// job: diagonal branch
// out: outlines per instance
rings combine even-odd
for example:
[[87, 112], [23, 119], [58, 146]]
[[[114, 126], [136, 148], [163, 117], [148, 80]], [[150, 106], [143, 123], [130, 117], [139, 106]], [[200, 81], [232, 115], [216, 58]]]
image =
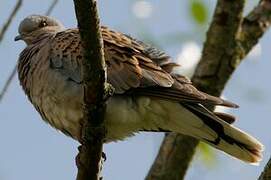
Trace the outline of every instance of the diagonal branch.
[[259, 4], [244, 18], [242, 25], [242, 36], [240, 41], [241, 43], [241, 47], [242, 47], [244, 51], [244, 55], [248, 54], [248, 53], [252, 48], [255, 44], [257, 44], [259, 40], [269, 28], [271, 23], [271, 1], [269, 0], [261, 0]]
[[[270, 26], [271, 20], [271, 4], [270, 0], [261, 0], [257, 7], [246, 17], [242, 20], [242, 13], [244, 5], [244, 0], [234, 1], [222, 0], [218, 0], [215, 11], [212, 23], [207, 33], [207, 39], [204, 45], [202, 58], [198, 65], [193, 78], [192, 79], [195, 86], [203, 91], [216, 96], [220, 95], [230, 77], [241, 61], [258, 41]], [[162, 144], [159, 152], [153, 165], [152, 166], [146, 179], [149, 180], [155, 179], [156, 180], [163, 179], [172, 180], [183, 179], [195, 152], [195, 149], [198, 143], [198, 140], [186, 136], [174, 134], [167, 135]]]
[[[0, 102], [1, 102], [11, 83], [16, 74], [17, 70], [17, 66], [15, 65], [13, 68], [13, 69], [9, 75], [0, 93]], [[18, 0], [12, 13], [8, 21], [6, 21], [10, 23], [5, 23], [9, 25], [5, 25], [8, 27], [12, 20], [22, 3], [22, 0]], [[53, 10], [58, 2], [58, 0], [54, 0], [50, 6], [49, 7], [45, 14], [48, 15], [50, 15]], [[7, 29], [7, 27], [5, 31], [1, 30], [0, 35], [0, 42], [2, 41], [1, 36], [4, 36], [5, 33]], [[2, 34], [4, 35], [1, 35]]]
[[[16, 3], [14, 8], [6, 22], [4, 24], [1, 30], [0, 31], [0, 42], [2, 41], [4, 37], [6, 32], [12, 21], [16, 15], [18, 11], [22, 5], [23, 0], [18, 0], [17, 3]], [[12, 81], [12, 80], [16, 73], [16, 68], [17, 70], [16, 66], [15, 66], [12, 71], [4, 85], [0, 93], [0, 103], [4, 95], [8, 89], [9, 86]]]
[[57, 4], [59, 0], [53, 0], [53, 1], [46, 12], [45, 15], [48, 16], [50, 15]]
[[1, 102], [11, 83], [16, 74], [17, 70], [17, 65], [14, 66], [12, 71], [8, 77], [8, 78], [5, 83], [0, 93], [0, 102]]
[[263, 171], [258, 179], [259, 180], [270, 180], [271, 178], [271, 158], [270, 158]]
[[106, 83], [106, 76], [105, 63], [103, 49], [103, 43], [100, 30], [100, 24], [98, 15], [97, 4], [96, 0], [74, 0], [75, 10], [82, 42], [82, 46], [84, 47], [84, 59], [82, 68], [83, 72], [81, 76], [83, 77], [84, 95], [84, 117], [82, 129], [82, 135], [80, 141], [82, 145], [79, 148], [79, 153], [77, 157], [77, 165], [78, 169], [77, 180], [98, 180], [100, 168], [99, 164], [101, 160], [103, 141], [104, 143], [105, 135], [104, 116], [106, 107], [105, 102], [110, 93], [110, 87]]
[[2, 41], [5, 34], [12, 21], [16, 15], [18, 11], [22, 5], [23, 0], [22, 2], [22, 0], [17, 0], [17, 2], [13, 10], [7, 20], [4, 24], [0, 31], [0, 42]]

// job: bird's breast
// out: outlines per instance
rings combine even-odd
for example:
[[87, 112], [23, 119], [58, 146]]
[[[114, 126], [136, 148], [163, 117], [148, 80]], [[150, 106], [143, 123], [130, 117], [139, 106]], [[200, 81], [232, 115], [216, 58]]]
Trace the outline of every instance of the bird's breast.
[[[27, 81], [28, 87], [26, 88], [31, 101], [44, 120], [57, 129], [77, 140], [81, 137], [81, 123], [83, 116], [83, 88], [82, 84], [75, 81], [71, 81], [68, 76], [57, 69], [50, 68], [50, 61], [41, 61], [30, 68], [31, 76]], [[106, 142], [120, 140], [133, 135], [133, 134], [142, 130], [159, 130], [159, 126], [166, 123], [167, 115], [167, 110], [169, 102], [150, 98], [151, 97], [132, 97], [124, 95], [115, 95], [108, 100], [105, 118], [105, 124], [107, 131]], [[173, 103], [175, 107], [177, 103]]]
[[32, 102], [35, 107], [39, 112], [44, 120], [57, 129], [74, 138], [77, 139], [80, 137], [80, 122], [83, 116], [82, 111], [82, 100], [83, 90], [81, 86], [73, 81], [71, 81], [65, 76], [56, 69], [50, 68], [50, 61], [40, 61], [36, 66], [32, 66], [31, 70], [33, 73], [30, 84], [29, 91], [29, 96]]

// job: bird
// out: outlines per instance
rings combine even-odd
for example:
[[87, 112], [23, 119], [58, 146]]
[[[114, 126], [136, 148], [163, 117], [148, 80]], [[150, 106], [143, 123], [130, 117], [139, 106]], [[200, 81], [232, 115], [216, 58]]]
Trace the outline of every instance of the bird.
[[[225, 113], [213, 112], [207, 109], [206, 106], [224, 106], [234, 108], [239, 106], [231, 102], [201, 91], [194, 87], [190, 79], [183, 75], [175, 72], [174, 69], [177, 65], [168, 54], [152, 46], [123, 33], [113, 30], [105, 26], [101, 26], [101, 33], [104, 45], [104, 53], [107, 75], [107, 82], [112, 85], [115, 90], [113, 96], [108, 98], [105, 113], [105, 127], [107, 131], [105, 139], [105, 143], [123, 140], [143, 131], [158, 132], [173, 132], [193, 137], [235, 158], [247, 163], [256, 164], [261, 161], [264, 146], [255, 138], [231, 124], [234, 120], [233, 116]], [[53, 127], [76, 140], [80, 140], [83, 117], [83, 85], [81, 71], [84, 59], [83, 52], [92, 50], [83, 48], [78, 28], [65, 28], [60, 21], [52, 17], [34, 14], [26, 17], [20, 22], [18, 29], [19, 35], [15, 36], [15, 41], [22, 40], [26, 43], [26, 47], [20, 54], [18, 60], [18, 75], [21, 86], [30, 101], [41, 116], [43, 120]]]

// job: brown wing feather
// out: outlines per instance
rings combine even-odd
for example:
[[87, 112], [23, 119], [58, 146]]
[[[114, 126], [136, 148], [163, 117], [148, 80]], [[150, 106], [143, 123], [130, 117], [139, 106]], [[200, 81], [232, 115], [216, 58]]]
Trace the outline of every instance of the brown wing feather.
[[[171, 62], [170, 57], [161, 51], [121, 33], [113, 31], [105, 27], [101, 27], [104, 44], [105, 59], [107, 65], [108, 77], [108, 82], [112, 84], [115, 89], [115, 94], [122, 94], [128, 91], [133, 92], [134, 94], [151, 96], [183, 102], [222, 105], [233, 107], [237, 107], [237, 105], [199, 91], [194, 87], [189, 79], [180, 75], [170, 74], [173, 67], [177, 66], [177, 64]], [[75, 82], [81, 83], [80, 69], [80, 65], [82, 61], [82, 48], [78, 29], [70, 29], [57, 34], [51, 43], [51, 55], [55, 62], [51, 62], [52, 66]]]
[[212, 105], [221, 105], [236, 108], [239, 106], [235, 104], [217, 97], [212, 96], [206, 93], [202, 92], [198, 90], [192, 85], [191, 81], [184, 76], [178, 75], [172, 75], [175, 80], [175, 81], [171, 88], [160, 87], [138, 88], [131, 91], [131, 93], [133, 93], [137, 95], [142, 95], [156, 97], [170, 100], [179, 101], [177, 102], [199, 103], [207, 105], [209, 104]]
[[155, 62], [146, 54], [144, 46], [131, 38], [121, 33], [113, 31], [105, 27], [102, 27], [102, 34], [104, 41], [105, 53], [106, 61], [108, 72], [108, 82], [112, 84], [115, 89], [115, 93], [121, 94], [128, 90], [132, 88], [141, 87], [147, 87], [156, 86], [167, 87], [171, 87], [174, 82], [174, 80], [171, 76], [167, 71], [169, 69], [172, 67], [174, 63], [167, 64], [163, 65], [168, 68], [167, 70], [165, 70], [159, 66], [158, 62]]

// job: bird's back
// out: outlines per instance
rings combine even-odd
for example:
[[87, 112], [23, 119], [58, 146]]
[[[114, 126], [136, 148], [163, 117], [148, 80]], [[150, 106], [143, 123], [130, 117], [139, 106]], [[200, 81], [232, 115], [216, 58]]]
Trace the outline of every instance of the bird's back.
[[[235, 104], [207, 94], [196, 89], [188, 79], [181, 75], [171, 73], [171, 69], [177, 64], [171, 62], [169, 56], [162, 52], [128, 36], [103, 27], [102, 32], [104, 43], [104, 51], [108, 77], [108, 81], [115, 89], [115, 95], [109, 99], [105, 117], [107, 131], [107, 140], [112, 141], [122, 139], [139, 131], [156, 131], [163, 130], [176, 132], [192, 136], [247, 162], [258, 162], [261, 158], [262, 145], [256, 139], [225, 122], [213, 113], [207, 110], [203, 105], [222, 105], [232, 107], [238, 107]], [[84, 53], [78, 29], [68, 29], [45, 37], [28, 46], [20, 55], [18, 69], [20, 81], [28, 97], [45, 121], [66, 134], [78, 140], [80, 136], [83, 113], [83, 87], [81, 73]], [[229, 116], [219, 116], [223, 118], [229, 118]]]

